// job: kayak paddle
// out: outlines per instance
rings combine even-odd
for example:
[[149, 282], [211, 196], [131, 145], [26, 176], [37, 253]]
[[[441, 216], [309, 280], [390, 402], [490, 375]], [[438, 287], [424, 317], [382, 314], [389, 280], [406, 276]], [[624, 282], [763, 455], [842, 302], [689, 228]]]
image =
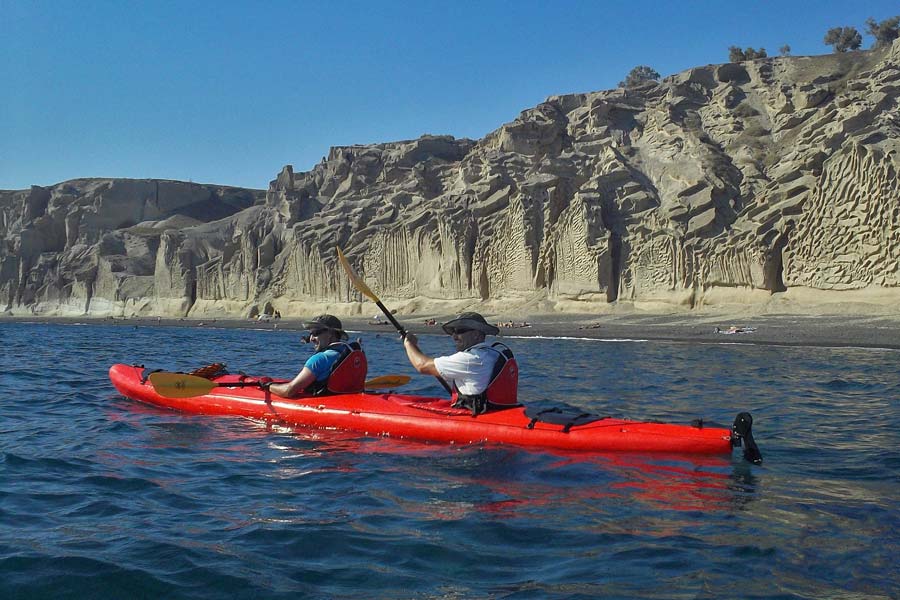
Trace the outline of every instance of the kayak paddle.
[[259, 387], [259, 382], [238, 382], [223, 384], [201, 377], [186, 374], [165, 372], [157, 372], [150, 374], [149, 379], [157, 393], [161, 396], [171, 398], [187, 398], [201, 396], [209, 392], [214, 388], [223, 386], [232, 387]]
[[411, 377], [407, 375], [382, 375], [366, 381], [364, 386], [366, 390], [374, 390], [395, 388], [404, 385], [410, 381]]
[[394, 326], [401, 335], [401, 337], [405, 337], [407, 333], [405, 329], [395, 318], [392, 314], [368, 286], [354, 271], [340, 248], [336, 247], [339, 260], [354, 286], [364, 295], [373, 301]]
[[[402, 338], [406, 338], [407, 332], [403, 326], [397, 321], [393, 315], [369, 287], [355, 272], [351, 266], [340, 248], [336, 247], [339, 261], [356, 289], [373, 301], [376, 305], [394, 326], [400, 334]], [[448, 393], [452, 393], [450, 386], [441, 376], [437, 375], [435, 377]]]
[[[150, 375], [149, 379], [157, 393], [161, 396], [171, 398], [188, 398], [200, 396], [208, 393], [217, 387], [260, 387], [260, 381], [229, 382], [220, 383], [201, 377], [186, 374], [166, 372], [155, 372]], [[366, 390], [389, 389], [404, 385], [410, 381], [411, 377], [407, 375], [384, 375], [367, 380], [364, 385]]]

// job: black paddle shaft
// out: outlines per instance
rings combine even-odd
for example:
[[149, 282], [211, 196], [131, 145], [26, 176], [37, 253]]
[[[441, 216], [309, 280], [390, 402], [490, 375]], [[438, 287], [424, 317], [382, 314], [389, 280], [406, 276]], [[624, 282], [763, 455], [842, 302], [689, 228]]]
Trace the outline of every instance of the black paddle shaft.
[[[376, 304], [397, 330], [402, 338], [405, 339], [407, 335], [407, 331], [395, 318], [379, 299]], [[448, 393], [453, 394], [452, 389], [448, 383], [440, 375], [436, 375], [435, 377]]]
[[407, 332], [403, 326], [398, 322], [391, 312], [387, 309], [383, 303], [380, 300], [375, 303], [397, 330], [400, 334], [402, 338], [406, 338]]

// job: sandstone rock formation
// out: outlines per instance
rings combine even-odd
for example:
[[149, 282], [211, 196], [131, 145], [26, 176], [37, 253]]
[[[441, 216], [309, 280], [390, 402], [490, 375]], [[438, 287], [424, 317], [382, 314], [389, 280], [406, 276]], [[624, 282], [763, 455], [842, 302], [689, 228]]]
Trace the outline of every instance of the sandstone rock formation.
[[873, 302], [895, 309], [900, 305], [900, 105], [900, 41], [884, 49], [811, 57], [785, 57], [699, 67], [641, 87], [552, 97], [478, 141], [437, 136], [380, 145], [337, 147], [308, 173], [285, 167], [265, 192], [160, 181], [81, 180], [19, 192], [0, 192], [0, 295], [9, 313], [210, 315], [248, 316], [277, 309], [285, 316], [325, 309], [344, 314], [361, 310], [360, 298], [336, 263], [335, 246], [340, 245], [375, 292], [405, 311], [441, 306], [446, 314], [468, 304], [498, 309], [603, 311], [621, 305], [655, 309], [766, 305], [776, 297], [798, 310], [822, 302]]
[[0, 297], [8, 314], [105, 315], [141, 314], [182, 315], [190, 310], [196, 296], [196, 275], [204, 266], [203, 253], [219, 256], [221, 241], [214, 235], [193, 239], [190, 234], [212, 224], [212, 231], [226, 230], [239, 215], [253, 214], [253, 205], [264, 201], [264, 192], [172, 181], [85, 179], [69, 181], [49, 188], [33, 187], [27, 191], [0, 192], [0, 235], [5, 243], [0, 248]]

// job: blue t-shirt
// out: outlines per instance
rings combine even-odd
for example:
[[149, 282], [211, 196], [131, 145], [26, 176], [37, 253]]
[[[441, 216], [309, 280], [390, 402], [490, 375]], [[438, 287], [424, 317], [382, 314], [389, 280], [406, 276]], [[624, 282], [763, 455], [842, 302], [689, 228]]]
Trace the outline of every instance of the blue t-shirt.
[[314, 354], [307, 360], [304, 366], [312, 371], [316, 378], [316, 381], [320, 381], [329, 377], [335, 362], [340, 358], [340, 352], [330, 348]]

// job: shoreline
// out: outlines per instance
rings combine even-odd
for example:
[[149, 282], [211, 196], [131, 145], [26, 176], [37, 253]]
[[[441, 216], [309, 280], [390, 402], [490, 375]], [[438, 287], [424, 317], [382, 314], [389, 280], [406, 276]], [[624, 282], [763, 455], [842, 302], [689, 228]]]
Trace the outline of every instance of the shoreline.
[[[600, 340], [647, 340], [702, 343], [727, 343], [790, 346], [878, 348], [900, 350], [900, 315], [850, 315], [842, 314], [729, 316], [720, 314], [635, 314], [623, 315], [571, 314], [535, 314], [526, 320], [528, 326], [501, 327], [497, 339], [529, 337], [558, 338], [578, 338]], [[2, 316], [0, 323], [85, 324], [140, 327], [196, 327], [302, 331], [303, 319], [287, 318], [264, 322], [254, 320], [217, 318], [213, 319], [138, 317], [50, 317]], [[348, 332], [396, 333], [391, 324], [377, 324], [368, 318], [340, 317]], [[432, 326], [425, 324], [423, 319], [400, 318], [400, 324], [417, 335], [443, 335], [439, 323], [453, 317], [447, 316]], [[731, 328], [737, 328], [735, 333], [726, 333]]]

